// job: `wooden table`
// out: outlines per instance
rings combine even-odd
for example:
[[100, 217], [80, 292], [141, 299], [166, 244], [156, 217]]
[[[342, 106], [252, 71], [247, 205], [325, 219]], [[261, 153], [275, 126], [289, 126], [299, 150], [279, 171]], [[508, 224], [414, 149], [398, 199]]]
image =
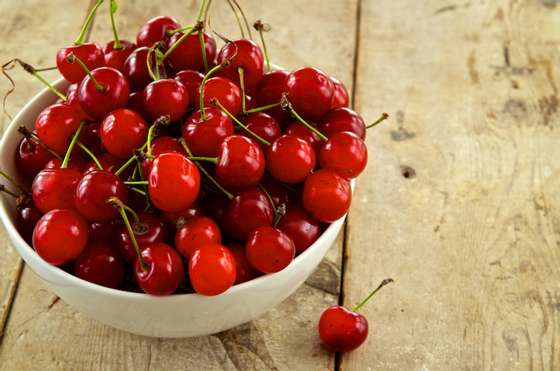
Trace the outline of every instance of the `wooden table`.
[[[91, 321], [50, 294], [31, 271], [24, 266], [4, 234], [0, 245], [0, 328], [4, 329], [0, 350], [0, 370], [152, 369], [157, 370], [464, 370], [556, 370], [560, 368], [560, 237], [560, 214], [556, 207], [560, 185], [560, 133], [558, 88], [560, 81], [560, 0], [299, 0], [276, 1], [242, 0], [250, 21], [260, 18], [274, 26], [267, 36], [273, 61], [290, 69], [305, 65], [317, 66], [345, 82], [352, 93], [355, 108], [371, 121], [383, 110], [392, 114], [390, 122], [369, 133], [370, 160], [366, 171], [360, 179], [346, 228], [316, 273], [287, 301], [253, 322], [214, 336], [181, 340], [152, 339], [130, 335]], [[53, 65], [57, 48], [72, 41], [91, 3], [66, 0], [0, 1], [1, 58], [19, 57], [38, 66]], [[327, 353], [318, 344], [316, 325], [322, 309], [337, 302], [353, 305], [384, 277], [393, 277], [396, 281], [363, 309], [372, 329], [366, 344], [354, 352], [340, 357]], [[122, 0], [118, 21], [123, 34], [131, 39], [140, 25], [151, 16], [168, 13], [187, 23], [196, 16], [196, 1]], [[10, 97], [8, 109], [14, 114], [41, 86], [20, 71], [16, 93]], [[216, 0], [213, 14], [215, 29], [230, 35], [239, 35], [226, 4]], [[93, 25], [92, 39], [106, 41], [112, 37], [105, 5]], [[2, 80], [0, 90], [5, 91], [9, 85]]]

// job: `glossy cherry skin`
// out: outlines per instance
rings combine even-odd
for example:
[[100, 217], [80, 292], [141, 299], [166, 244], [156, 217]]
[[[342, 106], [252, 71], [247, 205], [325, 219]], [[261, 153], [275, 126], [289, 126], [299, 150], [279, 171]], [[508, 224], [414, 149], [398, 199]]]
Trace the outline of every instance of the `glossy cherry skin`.
[[66, 92], [66, 101], [61, 103], [65, 104], [72, 107], [77, 113], [80, 118], [88, 121], [93, 120], [82, 108], [78, 98], [78, 94], [80, 85], [80, 83], [74, 83], [69, 86]]
[[200, 72], [192, 70], [185, 70], [177, 73], [174, 78], [177, 81], [183, 84], [187, 90], [189, 98], [188, 110], [192, 109], [199, 104], [196, 98], [198, 96], [199, 92], [200, 85], [204, 77]]
[[[163, 243], [167, 242], [168, 236], [167, 230], [162, 220], [153, 214], [141, 213], [139, 216], [139, 221], [138, 223], [130, 221], [137, 242], [141, 251], [149, 246], [156, 243]], [[132, 263], [136, 261], [137, 255], [127, 229], [123, 224], [116, 229], [116, 244], [121, 255], [125, 260]]]
[[[149, 48], [145, 47], [139, 47], [133, 51], [125, 61], [123, 69], [123, 73], [128, 80], [132, 91], [139, 91], [145, 88], [152, 80], [147, 65], [147, 61]], [[165, 69], [160, 67], [160, 75], [164, 75]], [[155, 63], [152, 63], [153, 67], [155, 71]]]
[[46, 213], [51, 210], [56, 209], [74, 209], [74, 205], [73, 198], [76, 186], [81, 178], [81, 171], [70, 168], [62, 169], [58, 168], [56, 169], [45, 169], [38, 173], [32, 184], [32, 194], [33, 200], [36, 206], [41, 212]]
[[331, 109], [344, 108], [349, 106], [349, 95], [347, 90], [343, 83], [334, 77], [330, 77], [334, 87], [334, 90], [331, 102]]
[[148, 131], [148, 125], [140, 115], [132, 110], [122, 108], [113, 111], [103, 120], [100, 133], [102, 144], [109, 153], [118, 158], [123, 159], [127, 159], [133, 155], [134, 150], [142, 146], [146, 139]]
[[[120, 168], [123, 163], [123, 161], [107, 153], [101, 153], [97, 158], [104, 170], [113, 173]], [[90, 172], [99, 170], [97, 164], [92, 160], [87, 163], [83, 171], [84, 176]], [[126, 174], [126, 171], [123, 173]]]
[[[167, 59], [174, 71], [191, 70], [200, 71], [204, 71], [204, 66], [198, 33], [193, 33], [183, 40], [169, 56]], [[207, 33], [203, 33], [207, 61], [208, 65], [212, 65], [216, 56], [216, 42], [214, 38]], [[167, 40], [167, 49], [171, 48], [184, 34], [178, 31]]]
[[259, 276], [261, 274], [257, 271], [250, 265], [245, 252], [245, 246], [237, 243], [227, 244], [228, 248], [233, 255], [235, 259], [236, 271], [236, 275], [235, 284], [239, 284], [253, 279]]
[[197, 111], [187, 118], [182, 128], [182, 136], [190, 150], [197, 156], [217, 156], [221, 144], [225, 138], [231, 136], [234, 132], [234, 127], [230, 118], [222, 111], [215, 107], [205, 108], [206, 119], [202, 120], [200, 111]]
[[221, 233], [217, 224], [211, 219], [207, 217], [193, 217], [185, 222], [177, 231], [175, 238], [175, 248], [187, 259], [191, 258], [195, 251], [209, 244], [221, 244]]
[[[256, 91], [254, 95], [256, 99], [255, 107], [259, 107], [281, 102], [282, 95], [286, 90], [286, 81], [290, 72], [283, 70], [276, 70], [264, 74], [258, 83]], [[289, 113], [280, 107], [276, 107], [265, 111], [275, 118], [281, 124], [285, 119], [289, 117]]]
[[104, 46], [103, 50], [105, 62], [105, 66], [119, 70], [120, 72], [124, 72], [124, 66], [125, 62], [128, 57], [136, 48], [135, 44], [127, 40], [120, 40], [121, 48], [117, 49], [114, 48], [115, 41], [110, 41]]
[[[67, 168], [73, 169], [82, 172], [86, 164], [85, 163], [82, 158], [74, 157], [76, 158], [71, 158], [68, 164], [67, 163]], [[62, 164], [62, 160], [58, 159], [60, 158], [55, 158], [57, 157], [53, 158], [45, 165], [44, 169], [60, 169]]]
[[219, 147], [218, 154], [219, 159], [216, 168], [216, 176], [221, 185], [235, 189], [242, 189], [257, 185], [263, 176], [265, 169], [265, 160], [264, 155], [259, 145], [252, 139], [239, 135], [231, 135], [223, 140]]
[[344, 307], [338, 305], [334, 305], [325, 310], [320, 317], [318, 328], [321, 341], [325, 348], [332, 352], [348, 352], [357, 348], [366, 340], [368, 333], [368, 321], [363, 315], [349, 310]]
[[298, 255], [304, 251], [315, 242], [320, 235], [322, 230], [320, 223], [301, 207], [293, 206], [295, 207], [289, 207], [285, 215], [283, 215], [277, 227], [289, 237], [293, 241]]
[[219, 75], [233, 81], [240, 87], [238, 67], [242, 67], [244, 71], [244, 84], [246, 90], [250, 96], [255, 90], [257, 85], [263, 74], [264, 64], [264, 59], [263, 54], [259, 46], [251, 40], [245, 39], [241, 39], [232, 42], [226, 43], [219, 52], [217, 59], [218, 64], [226, 60], [231, 58], [231, 64], [218, 72]]
[[257, 228], [263, 226], [271, 226], [273, 221], [273, 211], [272, 206], [265, 193], [257, 188], [250, 188], [237, 194], [229, 203], [225, 211], [223, 219], [223, 225], [228, 235], [237, 240], [244, 241], [251, 232]]
[[109, 198], [116, 197], [124, 203], [128, 202], [128, 191], [123, 181], [117, 176], [105, 170], [94, 170], [83, 176], [76, 188], [74, 199], [74, 204], [77, 211], [87, 220], [93, 222], [101, 222], [111, 220], [118, 216], [118, 210], [111, 204], [107, 202]]
[[81, 253], [85, 247], [89, 236], [89, 226], [85, 220], [75, 211], [66, 209], [54, 209], [43, 215], [36, 225], [33, 234], [33, 245], [39, 256], [49, 263], [58, 266], [66, 263], [77, 258]]
[[[205, 106], [212, 106], [211, 100], [216, 99], [234, 116], [238, 115], [241, 111], [242, 107], [242, 96], [240, 88], [234, 83], [226, 78], [218, 77], [212, 77], [205, 82], [204, 89], [204, 102]], [[199, 93], [198, 91], [196, 102], [199, 102]]]
[[123, 282], [125, 274], [125, 267], [121, 258], [108, 242], [97, 241], [88, 243], [80, 255], [76, 260], [74, 264], [74, 275], [89, 282], [103, 286], [113, 288], [119, 288]]
[[16, 226], [19, 233], [29, 244], [32, 244], [32, 237], [34, 228], [38, 221], [43, 215], [33, 204], [28, 205], [18, 205], [16, 208]]
[[90, 76], [86, 76], [80, 84], [78, 95], [78, 99], [83, 110], [91, 117], [96, 120], [102, 120], [109, 112], [126, 106], [130, 92], [128, 81], [121, 72], [113, 68], [105, 67], [92, 70], [91, 74], [104, 89], [98, 90]]
[[72, 83], [78, 83], [86, 76], [86, 72], [82, 68], [77, 62], [71, 62], [66, 58], [72, 53], [84, 63], [90, 71], [96, 68], [104, 66], [105, 62], [103, 51], [100, 45], [96, 43], [91, 42], [78, 45], [73, 45], [68, 47], [62, 48], [57, 52], [56, 59], [57, 66], [59, 71], [66, 80]]
[[24, 137], [21, 140], [18, 146], [15, 156], [16, 166], [19, 172], [23, 174], [28, 179], [33, 179], [45, 166], [53, 157], [46, 149], [39, 145]]
[[288, 94], [288, 98], [296, 112], [306, 118], [311, 120], [315, 120], [320, 118], [330, 110], [332, 97], [334, 93], [334, 86], [330, 78], [323, 72], [315, 68], [309, 67], [304, 67], [291, 72], [286, 82], [286, 90]]
[[368, 154], [367, 147], [362, 139], [352, 132], [338, 132], [331, 136], [328, 141], [324, 144], [319, 152], [319, 162], [322, 168], [334, 170], [340, 175], [346, 178], [355, 178], [364, 170], [367, 164]]
[[174, 212], [186, 209], [192, 204], [197, 197], [200, 189], [200, 175], [198, 169], [195, 164], [183, 155], [176, 153], [165, 153], [158, 156], [154, 159], [151, 171], [148, 177], [148, 191], [153, 204], [158, 208], [164, 211]]
[[152, 121], [164, 116], [168, 116], [172, 122], [180, 119], [186, 113], [189, 103], [189, 97], [188, 92], [183, 84], [173, 79], [161, 79], [152, 82], [145, 88], [143, 93], [144, 111], [148, 116], [148, 118]]
[[268, 172], [275, 178], [280, 181], [286, 183], [298, 183], [304, 181], [314, 168], [316, 161], [315, 151], [309, 143], [298, 137], [290, 135], [284, 135], [272, 143], [267, 150], [267, 160], [266, 164]]
[[[282, 133], [279, 125], [277, 121], [271, 116], [265, 113], [261, 112], [257, 112], [255, 113], [251, 113], [246, 116], [244, 120], [244, 124], [254, 133], [271, 143], [280, 137]], [[243, 135], [249, 136], [250, 134], [246, 133]], [[267, 146], [263, 145], [263, 150]]]
[[136, 44], [140, 47], [152, 47], [154, 44], [167, 38], [166, 31], [177, 29], [181, 27], [179, 23], [173, 18], [168, 16], [158, 16], [151, 19], [144, 24], [140, 29], [137, 35], [136, 40]]
[[236, 275], [236, 265], [234, 256], [227, 248], [219, 244], [209, 244], [195, 251], [189, 261], [189, 277], [194, 290], [199, 294], [209, 296], [217, 295], [224, 292], [231, 287], [235, 283]]
[[304, 184], [303, 197], [303, 206], [318, 222], [330, 223], [335, 221], [342, 217], [349, 209], [352, 197], [352, 194], [349, 182], [332, 170], [326, 169], [321, 169], [307, 177]]
[[318, 126], [318, 130], [328, 137], [330, 137], [337, 132], [346, 131], [352, 132], [362, 139], [365, 139], [366, 133], [366, 126], [361, 116], [354, 111], [345, 107], [330, 110], [320, 121]]
[[141, 252], [143, 258], [148, 267], [146, 271], [143, 270], [139, 260], [136, 261], [135, 268], [135, 273], [137, 281], [142, 290], [148, 294], [161, 296], [172, 294], [180, 285], [185, 279], [185, 275], [183, 263], [178, 253], [169, 245], [162, 243], [157, 243], [149, 246]]
[[161, 135], [152, 141], [151, 151], [153, 156], [157, 156], [164, 153], [169, 153], [173, 152], [176, 153], [185, 154], [185, 151], [179, 142], [177, 138], [165, 135]]
[[37, 117], [35, 123], [35, 129], [40, 141], [62, 156], [65, 154], [70, 138], [76, 131], [80, 125], [81, 117], [72, 107], [64, 104], [53, 104], [42, 111]]
[[268, 226], [263, 226], [254, 230], [249, 236], [246, 243], [246, 252], [248, 260], [251, 266], [263, 273], [272, 273], [280, 271], [289, 265], [295, 256], [295, 246], [292, 240], [283, 232], [276, 228]]
[[324, 143], [318, 135], [297, 121], [293, 121], [285, 128], [284, 134], [287, 135], [296, 136], [306, 141], [313, 147], [316, 152], [318, 152], [323, 144]]

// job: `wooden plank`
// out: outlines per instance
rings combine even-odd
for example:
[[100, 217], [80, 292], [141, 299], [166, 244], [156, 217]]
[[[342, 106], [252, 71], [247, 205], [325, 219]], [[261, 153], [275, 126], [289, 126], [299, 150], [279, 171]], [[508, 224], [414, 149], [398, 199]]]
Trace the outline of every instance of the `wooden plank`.
[[[291, 369], [322, 370], [334, 368], [334, 357], [320, 348], [316, 331], [316, 323], [323, 308], [337, 302], [340, 278], [340, 253], [342, 241], [341, 236], [318, 270], [301, 289], [278, 307], [249, 324], [215, 336], [181, 340], [159, 340], [135, 336], [106, 327], [84, 317], [46, 291], [31, 270], [24, 272], [4, 341], [0, 347], [0, 370], [51, 369], [179, 369], [200, 370], [229, 369], [282, 370]], [[355, 20], [357, 1], [313, 0], [304, 4], [295, 0], [263, 3], [256, 0], [240, 1], [251, 21], [259, 18], [271, 24], [274, 30], [267, 35], [273, 61], [290, 69], [304, 65], [316, 65], [350, 84], [352, 79]], [[118, 20], [123, 36], [131, 38], [142, 23], [150, 17], [161, 14], [171, 14], [182, 20], [196, 18], [197, 5], [194, 1], [161, 3], [145, 0], [122, 2]], [[213, 10], [214, 26], [219, 32], [237, 37], [238, 32], [226, 3], [216, 1]], [[104, 41], [112, 37], [105, 6], [97, 18], [91, 39]], [[306, 12], [307, 22], [300, 22], [295, 15]], [[326, 41], [331, 46], [324, 48]]]
[[[83, 4], [67, 4], [63, 1], [50, 1], [46, 3], [33, 0], [26, 0], [15, 3], [7, 2], [0, 3], [0, 13], [10, 16], [0, 19], [0, 30], [5, 40], [0, 45], [0, 53], [4, 58], [3, 63], [12, 58], [17, 57], [37, 67], [49, 67], [55, 65], [55, 55], [57, 48], [65, 42], [69, 42], [67, 35], [78, 32], [85, 10]], [[0, 339], [1, 339], [5, 323], [8, 317], [23, 266], [23, 262], [9, 241], [4, 229], [0, 226], [0, 248], [3, 252], [0, 256]], [[16, 81], [17, 85], [16, 89], [7, 102], [7, 111], [13, 115], [22, 107], [35, 92], [42, 88], [40, 83], [18, 68], [10, 72]], [[8, 81], [3, 76], [0, 80], [0, 91], [3, 95], [10, 87]], [[10, 121], [6, 115], [0, 114], [0, 126], [2, 130]], [[56, 78], [57, 72], [47, 72], [44, 76], [51, 79]], [[53, 15], [46, 20], [43, 12]], [[41, 12], [35, 12], [29, 10], [41, 8]], [[65, 12], [59, 11], [65, 6]]]
[[353, 306], [385, 277], [393, 277], [396, 281], [362, 310], [370, 321], [370, 336], [365, 346], [341, 358], [341, 370], [554, 370], [560, 367], [559, 331], [560, 261], [559, 249], [560, 213], [554, 206], [560, 187], [560, 131], [558, 110], [560, 11], [557, 1], [444, 1], [440, 0], [410, 1], [362, 1], [362, 29], [357, 85], [357, 106], [369, 119], [384, 111], [392, 113], [391, 122], [368, 135], [371, 157], [367, 171], [360, 180], [349, 221], [343, 303]]

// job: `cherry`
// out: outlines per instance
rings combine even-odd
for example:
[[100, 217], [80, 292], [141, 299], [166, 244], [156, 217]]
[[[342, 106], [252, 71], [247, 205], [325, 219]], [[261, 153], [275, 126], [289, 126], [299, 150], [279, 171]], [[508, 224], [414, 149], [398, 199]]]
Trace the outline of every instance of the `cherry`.
[[16, 205], [16, 226], [19, 233], [25, 240], [27, 243], [32, 244], [32, 237], [35, 226], [43, 214], [32, 204], [28, 205]]
[[123, 262], [119, 255], [113, 250], [108, 242], [99, 241], [88, 244], [74, 263], [74, 273], [77, 277], [96, 284], [112, 288], [118, 288], [123, 284], [125, 273], [125, 267]]
[[333, 134], [327, 142], [322, 147], [319, 153], [319, 161], [322, 168], [334, 170], [340, 175], [346, 178], [355, 178], [364, 170], [367, 164], [367, 160], [368, 156], [367, 147], [361, 138], [351, 132], [344, 131]]
[[[124, 64], [123, 73], [128, 80], [132, 91], [139, 91], [145, 88], [152, 81], [152, 77], [150, 75], [147, 64], [149, 48], [145, 47], [139, 47], [132, 52], [126, 60]], [[161, 66], [157, 66], [160, 70], [160, 75], [164, 75], [165, 69]], [[155, 58], [151, 58], [151, 62], [155, 70]]]
[[309, 67], [304, 67], [291, 72], [286, 81], [286, 91], [295, 111], [307, 119], [315, 120], [320, 118], [329, 111], [334, 90], [333, 84], [330, 78], [323, 72], [315, 68]]
[[183, 84], [187, 90], [189, 98], [189, 102], [188, 109], [189, 110], [195, 107], [197, 101], [197, 97], [199, 93], [200, 84], [201, 84], [204, 77], [200, 72], [191, 70], [186, 70], [178, 72], [175, 76], [174, 79]]
[[239, 284], [251, 280], [260, 274], [250, 265], [245, 252], [245, 248], [243, 245], [236, 243], [231, 244], [227, 245], [228, 248], [233, 255], [235, 260], [236, 270], [236, 275], [235, 284]]
[[368, 320], [361, 314], [356, 312], [380, 289], [387, 284], [394, 281], [391, 279], [384, 279], [381, 283], [372, 293], [352, 310], [339, 305], [334, 305], [326, 309], [321, 315], [318, 326], [319, 336], [324, 347], [331, 352], [348, 352], [357, 348], [366, 340], [368, 333]]
[[89, 221], [98, 222], [108, 221], [114, 219], [118, 214], [117, 210], [107, 201], [110, 197], [118, 197], [122, 202], [127, 203], [128, 195], [127, 189], [124, 183], [119, 177], [108, 171], [104, 170], [95, 170], [85, 174], [76, 187], [74, 198], [74, 204], [79, 213]]
[[88, 115], [82, 108], [78, 98], [78, 95], [80, 83], [74, 83], [69, 86], [66, 92], [66, 101], [59, 102], [70, 106], [77, 112], [78, 116], [82, 119], [89, 120], [93, 120]]
[[188, 92], [183, 84], [173, 79], [161, 79], [150, 83], [143, 92], [144, 111], [152, 121], [156, 120], [163, 116], [168, 116], [170, 121], [175, 121], [180, 119], [185, 113], [189, 105], [189, 97]]
[[148, 178], [148, 191], [151, 199], [155, 206], [164, 211], [180, 211], [189, 207], [197, 197], [200, 189], [200, 174], [195, 164], [183, 155], [176, 153], [165, 153], [158, 156], [154, 159], [151, 171]]
[[265, 159], [262, 151], [259, 145], [251, 139], [240, 135], [231, 135], [223, 140], [219, 147], [218, 154], [219, 161], [216, 165], [216, 175], [218, 180], [223, 186], [238, 189], [246, 188], [257, 185], [263, 176], [265, 169]]
[[[208, 106], [212, 99], [216, 99], [234, 116], [238, 115], [242, 109], [242, 96], [240, 88], [230, 80], [220, 77], [214, 77], [207, 80], [202, 87], [203, 91], [203, 103], [205, 107]], [[197, 96], [198, 101], [200, 98], [200, 91]]]
[[147, 21], [141, 28], [136, 38], [136, 44], [140, 47], [152, 47], [156, 43], [166, 39], [167, 35], [167, 31], [178, 29], [181, 27], [177, 21], [173, 18], [168, 16], [158, 16]]
[[36, 176], [38, 172], [42, 170], [48, 162], [52, 159], [53, 155], [43, 147], [28, 138], [23, 137], [18, 146], [15, 156], [16, 167], [27, 179], [32, 179]]
[[182, 210], [178, 212], [167, 212], [163, 213], [162, 217], [163, 217], [167, 227], [171, 231], [175, 232], [180, 228], [190, 219], [196, 217], [201, 217], [205, 214], [202, 206], [199, 202], [195, 201], [188, 209]]
[[[69, 168], [82, 172], [86, 165], [84, 161], [82, 159], [78, 158], [71, 158], [67, 165], [67, 168]], [[62, 160], [58, 158], [54, 157], [56, 158], [52, 158], [45, 166], [44, 169], [60, 169], [62, 165]]]
[[57, 67], [64, 78], [71, 83], [80, 83], [87, 73], [76, 63], [71, 62], [68, 58], [68, 56], [73, 55], [81, 60], [88, 69], [92, 70], [105, 65], [105, 59], [103, 51], [100, 45], [96, 43], [83, 43], [85, 44], [71, 46], [60, 49], [57, 53], [56, 58]]
[[95, 222], [90, 224], [90, 230], [89, 241], [92, 242], [98, 242], [96, 241], [103, 242], [114, 243], [114, 237], [116, 234], [116, 228], [117, 228], [116, 224], [112, 222]]
[[330, 109], [334, 109], [341, 108], [345, 108], [349, 106], [349, 95], [347, 90], [343, 83], [337, 79], [331, 76], [331, 80], [333, 84], [334, 88], [333, 96], [332, 97]]
[[100, 154], [103, 150], [103, 149], [100, 137], [100, 132], [101, 124], [98, 122], [93, 122], [87, 124], [82, 130], [78, 139], [81, 144], [78, 150], [77, 154], [91, 156], [84, 150], [84, 146], [94, 154]]
[[195, 251], [189, 261], [189, 272], [190, 280], [194, 290], [199, 294], [209, 296], [217, 295], [224, 292], [228, 289], [235, 283], [236, 275], [236, 266], [234, 255], [225, 247], [216, 243], [211, 243]]
[[241, 86], [239, 76], [239, 68], [243, 68], [245, 90], [251, 95], [254, 92], [259, 81], [263, 77], [264, 63], [264, 59], [263, 54], [259, 46], [251, 40], [242, 39], [226, 43], [219, 52], [216, 63], [220, 64], [226, 60], [230, 60], [229, 66], [219, 71], [219, 75], [233, 81], [239, 86]]
[[135, 149], [140, 147], [146, 140], [148, 129], [148, 125], [140, 115], [132, 110], [122, 108], [113, 111], [103, 120], [100, 133], [102, 144], [109, 153], [118, 158], [123, 159], [129, 158], [133, 153]]
[[307, 177], [304, 184], [303, 195], [303, 206], [314, 218], [320, 222], [330, 223], [335, 221], [342, 217], [348, 210], [351, 202], [352, 194], [348, 181], [332, 170], [326, 169], [321, 169]]
[[221, 233], [217, 224], [211, 219], [207, 217], [199, 217], [195, 216], [185, 221], [183, 225], [177, 230], [175, 237], [175, 247], [184, 257], [189, 258], [199, 249], [204, 247], [206, 245], [214, 243], [217, 244], [221, 243]]
[[224, 227], [227, 233], [236, 240], [244, 241], [252, 231], [261, 226], [271, 226], [273, 221], [274, 212], [271, 204], [265, 193], [258, 188], [254, 187], [240, 192], [232, 199], [229, 202], [224, 214], [223, 221]]
[[113, 68], [123, 73], [124, 73], [124, 68], [125, 62], [132, 52], [137, 48], [135, 44], [129, 41], [125, 40], [119, 40], [121, 45], [119, 49], [115, 47], [115, 41], [110, 41], [104, 46], [103, 50], [105, 62], [105, 66]]
[[224, 112], [217, 108], [213, 107], [205, 108], [206, 119], [201, 118], [201, 111], [194, 112], [185, 122], [182, 129], [182, 136], [188, 146], [195, 155], [200, 156], [216, 156], [219, 151], [220, 145], [225, 138], [231, 136], [234, 132], [233, 124], [229, 117]]
[[267, 154], [267, 170], [273, 177], [284, 183], [298, 183], [304, 181], [314, 168], [316, 163], [315, 152], [309, 143], [299, 137], [288, 135], [284, 135], [277, 139], [272, 145], [268, 147]]
[[295, 136], [300, 138], [308, 142], [313, 148], [317, 153], [323, 144], [323, 142], [319, 136], [315, 133], [304, 126], [299, 122], [293, 120], [286, 128], [284, 132], [285, 135]]
[[[276, 70], [264, 74], [258, 83], [255, 94], [256, 102], [256, 106], [265, 106], [275, 104], [281, 101], [282, 95], [286, 90], [286, 82], [289, 74], [290, 73], [284, 70]], [[275, 118], [280, 124], [290, 115], [279, 106], [278, 106], [265, 111]]]
[[157, 156], [164, 153], [170, 153], [172, 152], [182, 154], [186, 154], [183, 148], [175, 137], [160, 135], [156, 139], [152, 141], [151, 152], [153, 156]]
[[[99, 163], [102, 167], [102, 169], [108, 172], [113, 173], [120, 168], [122, 164], [121, 160], [107, 153], [103, 153], [97, 157]], [[83, 171], [84, 175], [89, 173], [95, 171], [99, 170], [99, 166], [93, 160], [87, 163]]]
[[361, 116], [354, 111], [345, 107], [330, 110], [320, 121], [318, 127], [319, 130], [328, 137], [330, 137], [337, 132], [346, 131], [352, 132], [362, 139], [365, 139], [366, 133], [366, 126]]
[[293, 241], [298, 255], [304, 251], [316, 241], [322, 232], [320, 223], [316, 220], [307, 212], [303, 208], [295, 206], [297, 207], [290, 207], [280, 220], [277, 227], [289, 237]]
[[64, 154], [67, 147], [70, 136], [79, 128], [81, 118], [77, 112], [70, 106], [63, 104], [53, 104], [42, 111], [37, 117], [35, 123], [35, 130], [40, 141], [60, 155]]
[[272, 199], [275, 205], [281, 205], [283, 204], [287, 206], [294, 203], [293, 195], [295, 190], [291, 189], [289, 190], [285, 184], [282, 184], [268, 174], [263, 177], [261, 183], [261, 188], [267, 189], [266, 190]]
[[142, 290], [148, 294], [161, 296], [173, 293], [185, 279], [185, 275], [183, 263], [178, 253], [169, 245], [162, 243], [156, 243], [149, 246], [140, 253], [143, 260], [137, 259], [135, 266], [135, 273], [137, 281]]
[[39, 172], [32, 183], [32, 194], [33, 200], [36, 206], [41, 212], [46, 213], [51, 210], [56, 209], [74, 209], [74, 200], [73, 200], [75, 189], [82, 176], [81, 170], [69, 168], [56, 168], [54, 169], [45, 169]]
[[[205, 67], [202, 55], [200, 42], [198, 32], [189, 35], [182, 41], [180, 42], [167, 59], [173, 70], [178, 71], [186, 70], [203, 71]], [[212, 64], [216, 56], [216, 42], [214, 38], [206, 33], [203, 34], [207, 63]], [[168, 39], [166, 44], [168, 49], [172, 47], [184, 34], [180, 32], [176, 32]]]
[[281, 136], [281, 129], [277, 121], [271, 116], [265, 113], [261, 112], [255, 112], [247, 115], [245, 119], [245, 124], [249, 130], [258, 135], [269, 142], [273, 142]]
[[289, 265], [294, 258], [295, 254], [295, 246], [292, 240], [283, 232], [276, 228], [268, 226], [262, 226], [255, 229], [249, 236], [246, 243], [246, 252], [248, 260], [252, 267], [263, 273], [272, 273], [280, 271]]
[[89, 234], [89, 226], [83, 218], [75, 211], [66, 209], [54, 209], [43, 215], [36, 225], [33, 234], [33, 245], [39, 256], [49, 263], [58, 266], [62, 265], [78, 257], [86, 246]]
[[[164, 243], [167, 241], [168, 235], [167, 231], [163, 222], [160, 218], [152, 214], [142, 213], [135, 217], [135, 219], [131, 225], [131, 228], [140, 250], [144, 250], [149, 246], [156, 243]], [[115, 230], [116, 244], [123, 258], [129, 262], [133, 262], [138, 258], [132, 241], [127, 230], [126, 226], [121, 225]]]

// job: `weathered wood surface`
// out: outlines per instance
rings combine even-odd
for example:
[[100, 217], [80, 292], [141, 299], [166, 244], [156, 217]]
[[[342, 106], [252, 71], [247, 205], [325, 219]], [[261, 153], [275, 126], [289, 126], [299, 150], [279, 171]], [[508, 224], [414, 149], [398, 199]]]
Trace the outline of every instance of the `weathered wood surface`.
[[[0, 370], [51, 369], [121, 369], [190, 370], [235, 369], [322, 370], [335, 368], [335, 359], [318, 345], [316, 330], [318, 315], [323, 308], [338, 301], [342, 240], [341, 235], [318, 270], [301, 289], [277, 308], [249, 324], [215, 336], [182, 340], [160, 340], [135, 336], [106, 327], [84, 317], [48, 292], [29, 269], [24, 270], [4, 336], [0, 345]], [[295, 0], [284, 2], [247, 1], [241, 1], [250, 21], [259, 18], [273, 26], [273, 32], [267, 34], [271, 56], [274, 62], [289, 68], [305, 65], [315, 65], [338, 77], [351, 87], [352, 77], [357, 5], [357, 0], [343, 2], [314, 0], [303, 3]], [[122, 1], [118, 20], [122, 36], [133, 38], [138, 27], [150, 17], [162, 14], [173, 15], [186, 24], [196, 16], [198, 4], [194, 1], [173, 1], [163, 3], [145, 0]], [[58, 46], [71, 41], [85, 13], [86, 3], [80, 4], [66, 0], [61, 0], [41, 9], [40, 18], [41, 29], [56, 28], [62, 16], [76, 18], [65, 26], [58, 39], [50, 42], [49, 49], [42, 49], [46, 56], [52, 56]], [[213, 13], [215, 30], [232, 36], [239, 34], [226, 4], [214, 0]], [[91, 38], [103, 42], [110, 39], [111, 33], [107, 11], [105, 6], [96, 19]], [[9, 40], [13, 48], [4, 55], [13, 55], [18, 43], [25, 42], [24, 30], [20, 30], [21, 38]], [[25, 30], [39, 40], [42, 36], [34, 31], [36, 24], [28, 24]], [[15, 254], [11, 262], [0, 256], [0, 264], [6, 264], [9, 270], [17, 261]], [[12, 22], [17, 15], [11, 10], [4, 13], [10, 15], [0, 22]], [[19, 93], [20, 104], [31, 96], [31, 88], [25, 93]], [[305, 22], [301, 22], [299, 15], [304, 13], [310, 18]], [[324, 47], [324, 39], [332, 43], [328, 49]], [[28, 0], [21, 11], [34, 2]], [[58, 18], [49, 16], [61, 12]], [[225, 18], [227, 22], [216, 22]]]

